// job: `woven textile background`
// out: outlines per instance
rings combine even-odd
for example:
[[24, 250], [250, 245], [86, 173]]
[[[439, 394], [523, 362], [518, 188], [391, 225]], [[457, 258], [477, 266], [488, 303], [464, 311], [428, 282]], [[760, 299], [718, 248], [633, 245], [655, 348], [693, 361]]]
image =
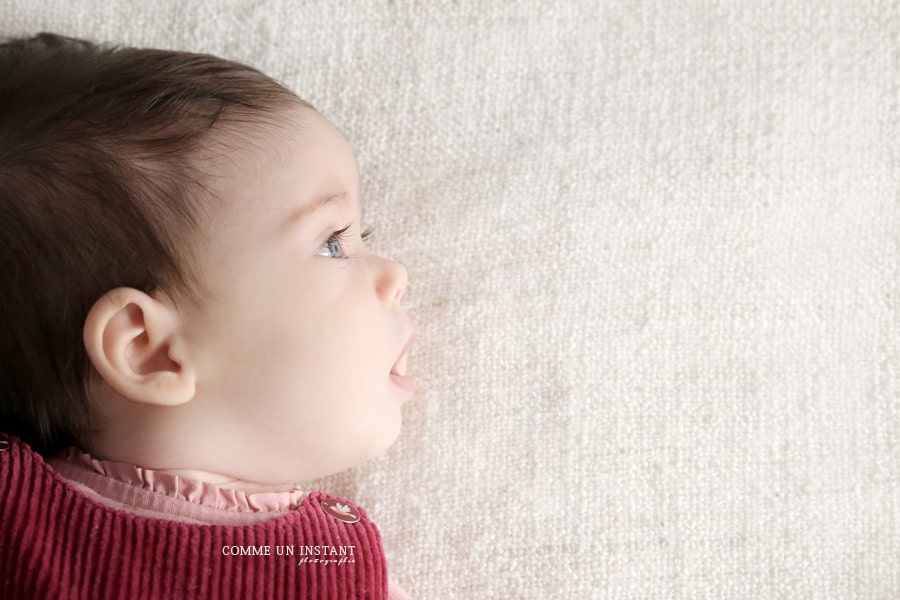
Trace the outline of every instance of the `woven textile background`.
[[128, 2], [0, 0], [0, 35], [22, 35], [47, 30], [106, 41], [216, 53], [258, 66], [308, 99], [345, 132], [358, 155], [367, 218], [376, 228], [375, 249], [406, 264], [411, 278], [405, 305], [419, 328], [409, 365], [418, 389], [397, 444], [384, 457], [317, 485], [360, 502], [382, 529], [393, 576], [415, 598], [899, 598], [900, 587], [900, 5], [886, 1], [468, 1], [236, 0]]

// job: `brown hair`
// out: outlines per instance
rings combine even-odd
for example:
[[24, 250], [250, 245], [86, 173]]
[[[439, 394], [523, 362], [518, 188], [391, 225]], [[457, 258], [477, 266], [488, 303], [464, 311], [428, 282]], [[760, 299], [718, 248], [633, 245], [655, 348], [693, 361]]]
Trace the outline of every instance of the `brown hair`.
[[157, 288], [177, 290], [194, 299], [200, 291], [191, 264], [188, 240], [197, 233], [203, 212], [203, 171], [191, 157], [214, 141], [216, 132], [234, 131], [257, 120], [275, 122], [278, 111], [293, 104], [307, 105], [282, 85], [250, 67], [212, 56], [172, 51], [103, 46], [50, 34], [0, 43], [0, 431], [16, 434], [45, 454], [69, 445], [83, 446], [90, 427], [87, 388], [92, 370], [82, 339], [83, 324], [93, 303], [108, 290], [125, 285], [148, 293]]

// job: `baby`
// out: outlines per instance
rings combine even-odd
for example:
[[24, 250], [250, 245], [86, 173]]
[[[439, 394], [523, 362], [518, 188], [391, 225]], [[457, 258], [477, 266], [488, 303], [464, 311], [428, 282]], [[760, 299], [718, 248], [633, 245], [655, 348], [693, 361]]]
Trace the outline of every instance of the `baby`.
[[405, 268], [366, 249], [356, 163], [346, 140], [323, 116], [280, 84], [249, 67], [211, 56], [171, 51], [103, 47], [50, 34], [0, 44], [0, 432], [0, 559], [0, 598], [406, 598], [389, 580], [379, 531], [361, 508], [346, 500], [297, 485], [347, 469], [384, 452], [399, 435], [402, 405], [414, 394], [405, 367], [415, 328], [399, 304], [408, 283]]

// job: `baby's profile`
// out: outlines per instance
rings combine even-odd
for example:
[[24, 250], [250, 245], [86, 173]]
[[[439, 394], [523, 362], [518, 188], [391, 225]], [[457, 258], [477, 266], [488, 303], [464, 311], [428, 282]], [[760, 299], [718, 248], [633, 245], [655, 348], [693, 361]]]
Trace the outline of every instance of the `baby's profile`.
[[252, 68], [212, 56], [170, 51], [107, 47], [47, 34], [0, 44], [0, 510], [0, 598], [406, 598], [389, 580], [379, 531], [361, 508], [342, 498], [302, 488], [302, 484], [342, 471], [383, 453], [399, 435], [402, 405], [414, 394], [405, 367], [415, 328], [399, 304], [407, 286], [406, 268], [367, 249], [356, 164], [348, 142], [320, 113], [280, 84]]

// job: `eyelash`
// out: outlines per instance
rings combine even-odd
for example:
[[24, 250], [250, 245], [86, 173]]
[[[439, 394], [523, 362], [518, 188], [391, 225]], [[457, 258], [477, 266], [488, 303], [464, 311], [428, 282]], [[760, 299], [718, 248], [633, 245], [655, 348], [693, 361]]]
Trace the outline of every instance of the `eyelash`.
[[[346, 254], [346, 246], [350, 237], [349, 233], [352, 226], [352, 222], [343, 228], [332, 233], [323, 245], [324, 246], [328, 245], [332, 240], [337, 241], [343, 254]], [[365, 243], [368, 241], [374, 232], [374, 228], [371, 226], [367, 226], [361, 234], [361, 240]], [[340, 259], [347, 260], [354, 258], [354, 256], [348, 255], [344, 256], [341, 256]]]

